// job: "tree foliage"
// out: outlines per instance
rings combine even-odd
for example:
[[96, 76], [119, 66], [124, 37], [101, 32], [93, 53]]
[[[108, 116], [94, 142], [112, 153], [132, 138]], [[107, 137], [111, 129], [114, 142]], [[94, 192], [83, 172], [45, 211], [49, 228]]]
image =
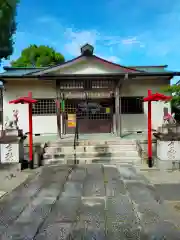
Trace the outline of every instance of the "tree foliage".
[[170, 86], [168, 86], [168, 87], [164, 89], [164, 92], [168, 93], [172, 95], [172, 99], [171, 102], [173, 107], [178, 107], [179, 109], [180, 105], [180, 85], [174, 84]]
[[12, 66], [15, 67], [42, 67], [51, 66], [57, 64], [62, 63], [65, 61], [64, 56], [60, 53], [56, 52], [53, 48], [47, 46], [41, 45], [40, 46], [34, 45], [30, 45], [29, 47], [24, 49], [22, 52], [20, 57], [16, 60], [11, 63]]
[[5, 59], [7, 59], [13, 52], [13, 43], [14, 45], [13, 38], [14, 33], [15, 35], [16, 28], [16, 24], [15, 20], [16, 12], [17, 5], [19, 1], [17, 0], [0, 0], [0, 60], [4, 58]]

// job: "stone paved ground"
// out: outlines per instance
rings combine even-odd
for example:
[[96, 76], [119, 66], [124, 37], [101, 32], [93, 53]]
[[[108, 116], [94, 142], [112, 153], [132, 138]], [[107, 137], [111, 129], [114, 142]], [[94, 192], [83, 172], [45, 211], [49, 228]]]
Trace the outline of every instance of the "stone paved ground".
[[75, 168], [68, 166], [54, 166], [44, 167], [42, 172], [33, 179], [30, 180], [0, 201], [0, 239], [27, 240], [33, 239], [38, 240], [45, 239], [60, 240], [70, 239], [77, 240], [85, 239], [90, 240], [138, 239], [180, 239], [180, 219], [178, 215], [161, 200], [152, 185], [149, 185], [145, 177], [138, 174], [132, 166], [128, 165], [121, 165], [117, 167], [109, 165], [91, 164], [93, 165], [78, 166]]
[[32, 177], [40, 171], [41, 171], [41, 168], [32, 170], [28, 169], [23, 171], [20, 170], [20, 164], [0, 164], [0, 198], [4, 196], [5, 194], [9, 193], [14, 189], [16, 188], [25, 181], [26, 181], [27, 178]]
[[136, 166], [136, 169], [144, 175], [149, 182], [153, 184], [156, 189], [156, 190], [158, 193], [165, 201], [164, 203], [178, 213], [179, 213], [179, 219], [180, 217], [180, 171], [178, 170], [164, 171], [162, 170], [160, 171], [156, 169], [151, 169], [151, 170], [146, 167], [147, 168], [140, 166], [139, 165], [139, 170]]

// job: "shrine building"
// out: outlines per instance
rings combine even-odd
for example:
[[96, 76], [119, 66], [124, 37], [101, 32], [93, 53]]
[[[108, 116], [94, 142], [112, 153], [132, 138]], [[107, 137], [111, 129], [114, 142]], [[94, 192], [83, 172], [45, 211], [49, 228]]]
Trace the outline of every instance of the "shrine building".
[[[127, 133], [142, 132], [147, 132], [147, 103], [142, 101], [147, 95], [148, 90], [152, 90], [152, 93], [161, 92], [164, 87], [170, 84], [170, 80], [175, 76], [180, 75], [180, 73], [167, 70], [167, 65], [155, 66], [125, 66], [111, 62], [94, 55], [94, 49], [92, 45], [87, 44], [82, 47], [80, 56], [64, 63], [53, 66], [42, 68], [22, 68], [4, 67], [4, 72], [0, 74], [0, 80], [4, 82], [3, 101], [3, 122], [5, 123], [7, 116], [11, 121], [13, 117], [13, 110], [19, 110], [19, 128], [28, 133], [28, 106], [25, 104], [9, 104], [9, 101], [23, 96], [27, 96], [30, 90], [32, 93], [32, 97], [38, 101], [33, 107], [33, 134], [56, 134], [60, 133], [69, 134], [74, 133], [74, 125], [70, 123], [76, 115], [78, 110], [79, 131], [81, 134], [96, 133], [113, 133], [119, 136]], [[170, 103], [158, 102], [152, 102], [152, 127], [155, 129], [162, 124], [165, 106], [171, 113]]]

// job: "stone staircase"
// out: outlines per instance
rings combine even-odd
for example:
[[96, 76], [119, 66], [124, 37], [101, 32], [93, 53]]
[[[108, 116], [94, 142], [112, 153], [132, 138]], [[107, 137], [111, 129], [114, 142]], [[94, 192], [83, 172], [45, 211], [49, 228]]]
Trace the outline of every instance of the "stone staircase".
[[142, 160], [139, 156], [135, 140], [126, 140], [113, 137], [115, 138], [104, 140], [100, 139], [94, 140], [80, 140], [74, 152], [74, 144], [73, 139], [62, 139], [55, 142], [50, 142], [45, 149], [44, 160], [44, 164], [56, 163], [69, 164], [73, 164], [75, 157], [79, 164], [100, 163], [108, 163], [112, 164], [121, 163], [138, 163]]

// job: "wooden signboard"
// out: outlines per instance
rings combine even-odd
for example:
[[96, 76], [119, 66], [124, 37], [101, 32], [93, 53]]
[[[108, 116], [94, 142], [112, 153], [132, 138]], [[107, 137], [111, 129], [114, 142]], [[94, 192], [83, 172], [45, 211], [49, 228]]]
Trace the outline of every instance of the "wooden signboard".
[[[107, 91], [86, 91], [86, 94], [88, 98], [96, 98], [94, 99], [101, 98], [111, 98], [111, 92]], [[84, 91], [68, 91], [63, 94], [65, 94], [65, 98], [74, 99], [76, 98], [85, 99], [85, 96]]]
[[107, 107], [106, 110], [106, 114], [110, 114], [111, 111], [109, 107]]
[[68, 114], [68, 127], [71, 128], [75, 128], [76, 126], [76, 114]]

